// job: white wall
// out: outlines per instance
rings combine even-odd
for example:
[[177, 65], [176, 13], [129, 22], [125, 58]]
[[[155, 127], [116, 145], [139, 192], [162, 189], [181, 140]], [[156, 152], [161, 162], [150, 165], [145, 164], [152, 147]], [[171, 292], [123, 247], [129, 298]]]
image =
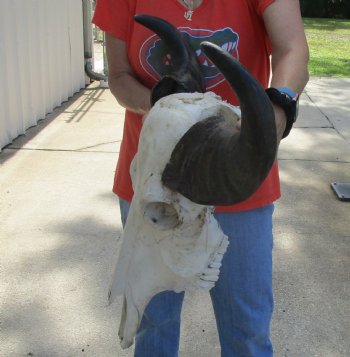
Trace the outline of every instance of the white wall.
[[84, 63], [82, 4], [82, 0], [0, 0], [0, 149], [19, 135], [24, 133], [26, 129], [32, 126], [75, 93], [85, 86]]

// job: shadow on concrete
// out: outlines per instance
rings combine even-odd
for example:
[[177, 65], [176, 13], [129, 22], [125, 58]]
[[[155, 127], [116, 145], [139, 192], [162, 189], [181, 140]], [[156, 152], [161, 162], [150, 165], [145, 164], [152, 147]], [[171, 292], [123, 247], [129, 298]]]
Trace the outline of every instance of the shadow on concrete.
[[349, 320], [344, 310], [348, 304], [349, 288], [350, 216], [349, 205], [338, 200], [328, 185], [335, 176], [342, 180], [350, 176], [350, 166], [346, 163], [328, 162], [280, 161], [283, 197], [277, 202], [274, 223], [275, 242], [274, 255], [274, 280], [276, 303], [272, 329], [277, 356], [328, 356], [341, 357], [347, 355], [350, 349], [348, 334]]
[[[85, 122], [82, 144], [73, 143], [83, 151], [71, 153], [12, 150], [6, 150], [0, 154], [1, 161], [11, 157], [1, 175], [0, 220], [2, 260], [0, 302], [1, 357], [24, 356], [57, 357], [96, 356], [132, 357], [133, 349], [121, 350], [117, 335], [121, 309], [119, 300], [107, 308], [106, 294], [121, 235], [117, 199], [110, 192], [116, 160], [114, 153], [89, 151], [87, 143], [107, 142], [115, 134], [108, 122], [115, 119], [114, 101], [110, 108], [103, 107], [101, 99], [106, 93], [97, 91], [84, 94], [93, 96], [94, 108], [84, 101], [81, 93], [75, 98], [83, 101], [74, 110], [68, 111], [68, 103], [62, 118], [56, 120], [69, 124]], [[327, 86], [331, 81], [319, 81], [308, 86], [309, 101], [301, 110], [311, 107], [317, 109], [296, 123], [301, 127], [293, 129], [291, 136], [281, 146], [279, 159], [282, 187], [282, 197], [276, 204], [274, 220], [275, 245], [274, 254], [274, 286], [276, 302], [272, 331], [276, 357], [347, 357], [350, 351], [348, 310], [349, 306], [349, 266], [350, 216], [349, 203], [339, 201], [329, 186], [333, 180], [345, 182], [350, 180], [349, 144], [337, 119], [347, 122], [348, 104], [336, 96], [342, 92], [341, 86], [327, 94]], [[180, 350], [183, 357], [211, 357], [219, 355], [219, 344], [209, 296], [197, 293], [186, 295], [184, 308]], [[28, 143], [29, 135], [36, 136], [45, 126], [50, 133], [38, 144], [48, 148], [63, 126], [58, 125], [53, 129], [46, 126], [56, 118], [47, 119], [41, 128], [34, 127], [23, 142]], [[69, 125], [69, 132], [62, 137], [71, 139], [73, 125]], [[312, 102], [314, 88], [317, 93], [317, 101]], [[104, 134], [95, 130], [103, 125]], [[69, 151], [64, 141], [61, 149]], [[95, 141], [86, 140], [92, 136], [98, 137]], [[96, 117], [103, 115], [104, 119], [98, 122]], [[24, 148], [19, 140], [15, 145]], [[330, 106], [335, 116], [330, 115]]]
[[[13, 280], [9, 281], [2, 295], [1, 334], [5, 337], [0, 348], [0, 356], [86, 356], [99, 356], [101, 352], [96, 352], [96, 346], [101, 347], [105, 342], [109, 346], [114, 339], [117, 344], [117, 318], [109, 319], [113, 309], [107, 307], [107, 294], [110, 276], [121, 234], [120, 227], [105, 224], [93, 216], [86, 216], [78, 219], [66, 220], [48, 225], [49, 229], [41, 233], [52, 241], [46, 249], [32, 247], [29, 254], [21, 254], [17, 261], [11, 263], [12, 269], [7, 269], [7, 273]], [[14, 354], [9, 353], [12, 349]], [[6, 346], [6, 350], [1, 351]]]
[[[75, 122], [79, 122], [92, 108], [97, 102], [102, 102], [101, 98], [104, 92], [104, 91], [109, 90], [105, 88], [92, 87], [88, 88], [87, 88], [85, 92], [86, 96], [84, 98], [77, 107], [73, 109], [70, 113], [72, 113], [66, 121], [68, 123]], [[69, 111], [64, 111], [68, 113], [69, 113]]]
[[[66, 122], [69, 123], [81, 121], [86, 114], [90, 111], [94, 104], [101, 101], [101, 97], [106, 89], [102, 88], [97, 88], [96, 84], [83, 89], [72, 96], [60, 106], [55, 108], [52, 113], [47, 114], [45, 118], [38, 121], [37, 125], [34, 126], [27, 129], [25, 134], [19, 136], [11, 143], [2, 148], [2, 152], [0, 154], [1, 162], [3, 163], [15, 155], [18, 149], [22, 149], [26, 145], [60, 116], [65, 113], [70, 114]], [[76, 102], [79, 104], [75, 107]], [[73, 107], [73, 110], [68, 110]], [[104, 143], [100, 145], [106, 144]]]

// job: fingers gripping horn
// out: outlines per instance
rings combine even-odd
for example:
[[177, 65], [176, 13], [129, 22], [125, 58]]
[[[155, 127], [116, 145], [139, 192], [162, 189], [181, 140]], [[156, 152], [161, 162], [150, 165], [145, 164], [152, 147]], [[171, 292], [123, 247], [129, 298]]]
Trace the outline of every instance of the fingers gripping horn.
[[165, 96], [176, 93], [180, 93], [205, 92], [205, 87], [204, 80], [194, 51], [183, 34], [172, 25], [165, 20], [152, 16], [139, 14], [134, 16], [135, 21], [155, 32], [164, 42], [168, 48], [171, 57], [172, 73], [173, 74], [164, 76], [156, 85], [152, 90], [151, 99], [152, 107], [156, 101]]
[[228, 53], [219, 47], [209, 42], [203, 42], [201, 46], [204, 52], [223, 74], [239, 98], [241, 109], [241, 129], [239, 133], [228, 119], [220, 115], [210, 117], [193, 125], [180, 140], [174, 149], [169, 162], [162, 175], [162, 181], [165, 186], [180, 193], [192, 201], [200, 204], [213, 205], [231, 205], [242, 201], [250, 197], [259, 187], [268, 174], [276, 158], [277, 144], [274, 112], [269, 99], [260, 85], [244, 67]]

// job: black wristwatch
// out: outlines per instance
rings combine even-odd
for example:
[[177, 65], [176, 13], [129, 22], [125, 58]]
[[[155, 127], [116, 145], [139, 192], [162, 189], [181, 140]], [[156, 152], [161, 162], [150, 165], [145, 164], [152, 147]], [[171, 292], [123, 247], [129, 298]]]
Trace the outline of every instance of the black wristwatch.
[[284, 111], [286, 115], [287, 121], [285, 130], [282, 139], [288, 136], [297, 118], [298, 112], [298, 105], [299, 95], [289, 88], [285, 87], [279, 88], [270, 88], [266, 89], [266, 92], [272, 102], [277, 105], [281, 107]]

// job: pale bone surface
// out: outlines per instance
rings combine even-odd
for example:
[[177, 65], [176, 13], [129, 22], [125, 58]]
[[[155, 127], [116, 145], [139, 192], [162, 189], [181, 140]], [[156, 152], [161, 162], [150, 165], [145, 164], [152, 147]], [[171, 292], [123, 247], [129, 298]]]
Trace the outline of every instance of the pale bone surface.
[[222, 259], [228, 244], [227, 237], [222, 231], [213, 215], [213, 207], [195, 204], [178, 193], [168, 190], [161, 182], [161, 175], [176, 144], [192, 125], [210, 116], [220, 114], [232, 120], [233, 127], [240, 117], [240, 113], [238, 109], [223, 101], [213, 93], [209, 92], [204, 94], [198, 93], [173, 94], [159, 100], [149, 113], [144, 122], [140, 138], [138, 152], [131, 165], [131, 172], [134, 194], [123, 235], [123, 242], [116, 265], [109, 296], [111, 303], [117, 295], [124, 296], [124, 301], [119, 333], [122, 348], [128, 348], [132, 343], [146, 306], [153, 296], [162, 291], [171, 290], [178, 292], [196, 288], [210, 290], [218, 279]]

